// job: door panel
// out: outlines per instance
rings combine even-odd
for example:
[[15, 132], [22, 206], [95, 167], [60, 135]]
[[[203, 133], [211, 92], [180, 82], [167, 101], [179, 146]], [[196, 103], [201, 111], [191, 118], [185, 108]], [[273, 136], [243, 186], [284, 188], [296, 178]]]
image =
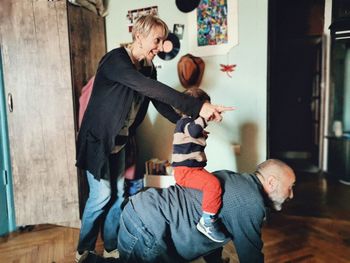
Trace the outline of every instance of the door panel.
[[[0, 169], [0, 236], [9, 232], [9, 228], [8, 211], [7, 201], [6, 192], [6, 182], [4, 181], [5, 169], [4, 171], [1, 167]], [[2, 158], [2, 155], [0, 155], [0, 158]]]
[[[320, 73], [318, 69], [319, 65], [320, 42], [319, 38], [312, 38], [310, 39], [300, 39], [293, 41], [289, 40], [284, 42], [280, 40], [280, 46], [276, 48], [276, 54], [275, 65], [278, 70], [274, 77], [274, 87], [272, 87], [271, 102], [271, 151], [275, 154], [279, 152], [285, 152], [289, 151], [314, 153], [313, 155], [318, 157], [318, 152], [315, 152], [315, 141], [318, 145], [317, 130], [314, 126], [317, 119], [314, 112], [315, 108], [315, 99], [319, 100], [319, 92], [315, 92], [320, 89], [318, 78]], [[314, 86], [317, 81], [317, 87]]]
[[13, 210], [13, 199], [11, 183], [11, 172], [9, 156], [8, 139], [5, 104], [4, 88], [3, 81], [2, 67], [1, 50], [0, 46], [0, 235], [5, 234], [15, 229], [14, 217]]
[[319, 166], [320, 149], [320, 130], [321, 85], [322, 61], [322, 38], [324, 25], [325, 0], [303, 1], [269, 0], [269, 56], [268, 125], [268, 158], [279, 158], [287, 160], [295, 160]]
[[7, 111], [14, 192], [16, 219], [17, 225], [23, 225], [44, 223], [77, 224], [79, 218], [77, 180], [77, 171], [74, 164], [75, 160], [75, 140], [73, 107], [67, 20], [66, 1], [28, 0], [19, 1], [9, 0], [1, 4], [0, 13], [0, 38], [2, 42], [5, 90], [6, 94], [11, 93], [13, 98], [13, 112]]

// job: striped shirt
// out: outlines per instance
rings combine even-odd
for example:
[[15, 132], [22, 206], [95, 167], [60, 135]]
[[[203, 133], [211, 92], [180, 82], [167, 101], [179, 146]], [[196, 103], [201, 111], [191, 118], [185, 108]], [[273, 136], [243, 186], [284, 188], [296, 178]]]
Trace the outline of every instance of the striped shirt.
[[205, 121], [201, 116], [194, 120], [194, 119], [188, 116], [183, 116], [177, 123], [175, 129], [173, 143], [172, 166], [205, 167], [207, 160], [204, 151], [206, 144], [206, 137], [204, 129], [207, 126]]

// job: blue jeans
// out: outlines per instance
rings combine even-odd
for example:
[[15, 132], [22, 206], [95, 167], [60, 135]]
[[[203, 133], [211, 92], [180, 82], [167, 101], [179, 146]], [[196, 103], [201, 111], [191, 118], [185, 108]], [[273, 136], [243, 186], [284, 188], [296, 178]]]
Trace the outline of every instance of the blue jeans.
[[99, 231], [101, 228], [104, 247], [108, 252], [117, 248], [117, 235], [119, 227], [119, 222], [121, 211], [121, 205], [124, 200], [124, 178], [123, 176], [125, 168], [125, 152], [123, 148], [119, 153], [110, 155], [109, 164], [110, 180], [100, 179], [98, 182], [89, 171], [86, 171], [89, 187], [89, 196], [84, 209], [81, 225], [79, 240], [77, 249], [80, 253], [86, 250], [90, 251], [94, 250]]
[[[161, 262], [176, 263], [185, 262], [176, 252], [172, 246], [168, 246], [162, 239], [155, 237], [153, 233], [146, 228], [142, 221], [133, 208], [131, 202], [128, 202], [124, 209], [120, 219], [120, 228], [118, 234], [118, 248], [120, 255], [120, 262], [152, 262], [156, 263]], [[169, 235], [169, 242], [171, 238]]]

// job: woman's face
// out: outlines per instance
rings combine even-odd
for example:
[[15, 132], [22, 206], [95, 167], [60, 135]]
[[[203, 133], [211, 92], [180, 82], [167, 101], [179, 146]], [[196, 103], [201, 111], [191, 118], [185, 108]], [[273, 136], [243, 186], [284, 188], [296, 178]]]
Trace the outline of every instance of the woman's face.
[[153, 59], [158, 53], [163, 51], [163, 42], [165, 38], [164, 35], [164, 30], [160, 27], [154, 27], [147, 36], [142, 36], [141, 34], [139, 39], [141, 44], [142, 56], [148, 60], [149, 61], [153, 60]]

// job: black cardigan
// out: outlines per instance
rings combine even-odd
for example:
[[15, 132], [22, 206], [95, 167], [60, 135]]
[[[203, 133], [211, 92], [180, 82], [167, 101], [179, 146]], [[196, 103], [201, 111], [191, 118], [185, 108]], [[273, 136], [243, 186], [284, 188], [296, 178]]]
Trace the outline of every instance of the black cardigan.
[[107, 53], [101, 60], [98, 67], [91, 96], [85, 113], [81, 125], [77, 141], [76, 166], [84, 170], [88, 170], [94, 175], [96, 179], [100, 179], [103, 174], [108, 173], [107, 165], [108, 157], [112, 149], [115, 145], [115, 138], [124, 124], [133, 101], [134, 94], [137, 92], [145, 97], [144, 101], [136, 117], [135, 123], [129, 128], [132, 134], [145, 117], [150, 99], [161, 114], [169, 120], [174, 123], [180, 118], [171, 106], [181, 111], [190, 116], [198, 117], [203, 102], [175, 90], [170, 87], [155, 80], [156, 76], [155, 70], [150, 79], [137, 71], [128, 54], [124, 48], [117, 48]]

